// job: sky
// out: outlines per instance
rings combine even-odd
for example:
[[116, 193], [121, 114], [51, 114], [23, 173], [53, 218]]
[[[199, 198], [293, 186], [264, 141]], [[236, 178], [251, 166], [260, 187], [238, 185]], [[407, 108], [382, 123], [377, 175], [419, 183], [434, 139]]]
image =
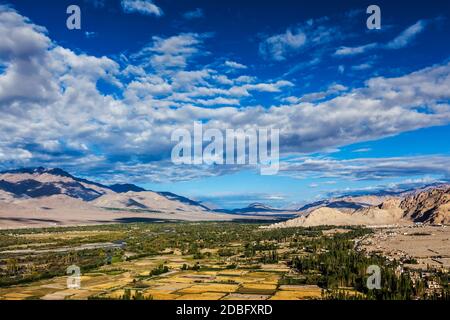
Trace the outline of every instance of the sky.
[[[76, 0], [0, 1], [0, 170], [38, 166], [63, 168], [73, 174], [104, 183], [133, 183], [152, 190], [173, 192], [222, 208], [236, 208], [259, 202], [281, 208], [294, 208], [304, 203], [345, 193], [386, 189], [398, 189], [449, 180], [450, 173], [450, 2], [446, 1], [274, 1]], [[280, 130], [280, 169], [276, 175], [261, 175], [257, 165], [176, 165], [171, 161], [172, 133], [179, 128], [192, 129], [194, 121], [201, 121], [206, 129], [253, 129], [268, 128]], [[366, 8], [373, 3], [381, 8], [381, 29], [368, 30]], [[81, 29], [69, 30], [66, 25], [69, 5], [78, 5], [81, 10]]]

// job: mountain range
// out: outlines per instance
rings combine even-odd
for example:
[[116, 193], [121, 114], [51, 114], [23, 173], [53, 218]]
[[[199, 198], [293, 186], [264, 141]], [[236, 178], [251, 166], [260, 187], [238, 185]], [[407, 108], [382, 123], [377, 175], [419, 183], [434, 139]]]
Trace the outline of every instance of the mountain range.
[[16, 227], [34, 225], [57, 225], [114, 222], [166, 220], [224, 220], [247, 219], [278, 219], [276, 211], [263, 217], [252, 217], [252, 215], [231, 215], [225, 210], [212, 210], [200, 202], [169, 192], [159, 192], [148, 190], [132, 184], [122, 184], [106, 185], [76, 177], [61, 169], [57, 168], [50, 169], [41, 167], [12, 170], [0, 172], [0, 227]]
[[309, 204], [301, 208], [299, 217], [271, 225], [275, 228], [288, 227], [330, 225], [384, 225], [421, 223], [432, 224], [450, 224], [450, 184], [434, 184], [417, 189], [404, 191], [390, 196], [385, 195], [345, 196], [338, 198], [325, 200]]
[[435, 184], [416, 189], [393, 192], [378, 191], [371, 194], [344, 195], [311, 203], [294, 210], [276, 209], [261, 203], [253, 203], [246, 207], [232, 210], [212, 209], [202, 203], [173, 193], [151, 191], [132, 184], [121, 184], [107, 185], [76, 177], [61, 169], [37, 167], [5, 171], [0, 172], [0, 228], [36, 226], [126, 222], [135, 221], [155, 221], [172, 220], [193, 221], [208, 220], [217, 221], [240, 220], [287, 220], [273, 225], [275, 227], [328, 225], [371, 225], [421, 223], [449, 223], [450, 203], [450, 184]]

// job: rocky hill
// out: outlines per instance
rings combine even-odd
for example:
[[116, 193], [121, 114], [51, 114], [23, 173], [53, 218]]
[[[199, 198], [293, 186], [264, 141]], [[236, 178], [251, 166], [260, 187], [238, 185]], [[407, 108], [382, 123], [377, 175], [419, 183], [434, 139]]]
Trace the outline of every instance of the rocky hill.
[[400, 207], [404, 213], [404, 218], [411, 220], [415, 222], [446, 224], [450, 223], [450, 186], [444, 184], [443, 186], [430, 189], [413, 194], [408, 196], [401, 202]]
[[293, 219], [272, 225], [273, 228], [327, 225], [383, 225], [419, 223], [446, 224], [450, 224], [450, 186], [446, 184], [428, 187], [403, 193], [399, 196], [391, 197], [383, 197], [384, 201], [377, 205], [366, 205], [356, 209], [352, 209], [348, 205], [343, 208], [335, 205], [337, 201], [326, 201], [307, 207], [298, 218]]

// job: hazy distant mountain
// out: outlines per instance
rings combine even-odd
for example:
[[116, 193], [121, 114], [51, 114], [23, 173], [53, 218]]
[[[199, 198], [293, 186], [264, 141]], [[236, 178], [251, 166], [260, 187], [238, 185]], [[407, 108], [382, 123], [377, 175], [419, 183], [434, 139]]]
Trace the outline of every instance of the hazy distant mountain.
[[253, 203], [247, 206], [247, 207], [230, 210], [233, 213], [251, 213], [249, 212], [256, 213], [271, 212], [284, 211], [282, 210], [276, 209], [267, 205], [260, 203]]
[[224, 209], [217, 209], [213, 211], [217, 212], [226, 213], [231, 215], [235, 215], [261, 217], [271, 217], [275, 219], [283, 220], [290, 219], [295, 217], [299, 214], [294, 210], [277, 209], [260, 203], [253, 203], [248, 206], [244, 208], [228, 210]]

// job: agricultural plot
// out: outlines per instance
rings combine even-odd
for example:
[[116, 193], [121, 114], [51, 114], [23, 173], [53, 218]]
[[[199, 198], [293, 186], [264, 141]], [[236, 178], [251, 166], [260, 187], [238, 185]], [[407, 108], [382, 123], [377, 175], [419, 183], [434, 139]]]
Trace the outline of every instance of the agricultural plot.
[[[390, 294], [392, 288], [387, 287], [375, 293], [360, 285], [366, 280], [365, 269], [370, 264], [381, 264], [390, 277], [396, 277], [397, 264], [378, 256], [355, 251], [355, 244], [372, 232], [366, 229], [296, 228], [277, 230], [260, 229], [258, 225], [224, 223], [140, 224], [0, 231], [0, 299], [12, 300], [31, 299], [55, 300], [74, 299], [138, 299], [161, 300], [270, 300], [335, 299], [360, 299], [381, 298], [377, 294]], [[73, 265], [80, 267], [79, 287], [68, 286], [74, 275], [66, 275], [66, 267]], [[411, 298], [417, 297], [419, 291], [405, 287], [400, 293]], [[445, 298], [447, 287], [443, 283], [440, 297]], [[348, 269], [336, 269], [335, 265], [346, 265]], [[420, 298], [426, 298], [430, 295], [424, 292]]]

